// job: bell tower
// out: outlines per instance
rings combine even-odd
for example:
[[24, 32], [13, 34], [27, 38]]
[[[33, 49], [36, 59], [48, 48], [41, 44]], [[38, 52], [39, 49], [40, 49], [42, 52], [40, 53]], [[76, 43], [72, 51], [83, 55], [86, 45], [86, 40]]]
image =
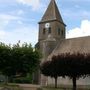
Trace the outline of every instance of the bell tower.
[[[43, 16], [40, 22], [39, 23], [39, 29], [38, 44], [37, 42], [36, 47], [38, 47], [41, 52], [43, 57], [42, 56], [41, 62], [45, 61], [55, 48], [60, 40], [65, 39], [65, 29], [66, 25], [64, 24], [63, 20], [59, 11], [56, 3], [55, 0], [51, 0], [46, 11]], [[41, 74], [39, 80], [41, 84], [42, 85], [46, 85], [47, 81], [47, 78], [42, 75]]]
[[41, 20], [39, 23], [39, 41], [46, 40], [49, 34], [50, 35], [54, 38], [57, 40], [55, 41], [60, 41], [58, 40], [66, 38], [65, 37], [65, 29], [66, 25], [64, 23], [60, 13], [56, 4], [55, 0], [51, 0], [46, 11]]
[[[55, 0], [50, 0], [50, 2], [47, 9], [46, 10], [42, 18], [39, 23], [39, 30], [38, 43], [36, 44], [36, 48], [37, 48], [41, 51], [42, 55], [41, 62], [45, 61], [46, 59], [47, 61], [47, 58], [52, 52], [55, 48], [60, 40], [65, 39], [65, 29], [66, 25], [64, 24], [63, 20], [59, 11], [56, 3]], [[41, 84], [42, 85], [46, 85], [47, 81], [47, 78], [42, 75], [39, 74], [41, 73], [37, 74], [37, 71], [35, 75], [36, 79], [35, 77], [35, 82], [37, 82]]]

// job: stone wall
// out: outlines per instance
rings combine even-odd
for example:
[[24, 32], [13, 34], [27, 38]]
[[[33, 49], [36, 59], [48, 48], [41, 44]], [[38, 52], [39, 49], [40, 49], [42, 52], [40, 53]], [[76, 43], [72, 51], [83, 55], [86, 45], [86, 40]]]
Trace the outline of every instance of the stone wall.
[[[59, 77], [57, 81], [58, 83], [58, 85], [72, 85], [72, 79], [71, 79], [67, 77], [65, 78]], [[90, 77], [85, 77], [87, 78], [81, 78], [77, 79], [77, 85], [90, 85]], [[49, 85], [54, 85], [54, 82], [55, 84], [54, 78], [52, 78], [48, 77], [48, 79], [46, 83]]]

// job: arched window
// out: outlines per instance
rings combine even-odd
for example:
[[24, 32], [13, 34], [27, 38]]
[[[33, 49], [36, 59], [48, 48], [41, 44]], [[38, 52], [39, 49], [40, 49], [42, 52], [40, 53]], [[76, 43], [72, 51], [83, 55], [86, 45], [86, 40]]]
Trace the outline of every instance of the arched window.
[[48, 28], [48, 32], [50, 35], [51, 31], [51, 27]]
[[64, 31], [62, 29], [61, 33], [63, 37], [64, 34]]
[[58, 35], [60, 35], [60, 28], [58, 28]]
[[43, 34], [45, 34], [45, 27], [43, 30]]

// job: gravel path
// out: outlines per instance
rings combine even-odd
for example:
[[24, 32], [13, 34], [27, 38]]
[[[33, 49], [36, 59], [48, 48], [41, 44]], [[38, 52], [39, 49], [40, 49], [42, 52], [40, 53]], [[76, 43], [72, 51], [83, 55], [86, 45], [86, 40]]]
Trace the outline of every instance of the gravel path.
[[17, 84], [22, 88], [24, 89], [22, 90], [38, 90], [39, 87], [40, 89], [40, 85], [36, 85], [28, 84]]

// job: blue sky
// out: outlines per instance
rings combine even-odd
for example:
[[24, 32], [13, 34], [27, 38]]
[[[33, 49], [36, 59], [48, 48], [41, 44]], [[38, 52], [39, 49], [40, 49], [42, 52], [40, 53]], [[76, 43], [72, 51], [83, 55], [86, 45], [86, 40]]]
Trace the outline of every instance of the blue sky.
[[[20, 40], [22, 44], [24, 42], [31, 43], [33, 46], [38, 40], [38, 23], [41, 19], [50, 1], [51, 0], [0, 0], [0, 42], [5, 42], [3, 43], [10, 44], [8, 43], [14, 44], [18, 42], [18, 40]], [[56, 0], [57, 4], [63, 19], [66, 25], [67, 25], [66, 30], [67, 31], [66, 36], [68, 38], [78, 37], [85, 36], [90, 36], [90, 0]]]

